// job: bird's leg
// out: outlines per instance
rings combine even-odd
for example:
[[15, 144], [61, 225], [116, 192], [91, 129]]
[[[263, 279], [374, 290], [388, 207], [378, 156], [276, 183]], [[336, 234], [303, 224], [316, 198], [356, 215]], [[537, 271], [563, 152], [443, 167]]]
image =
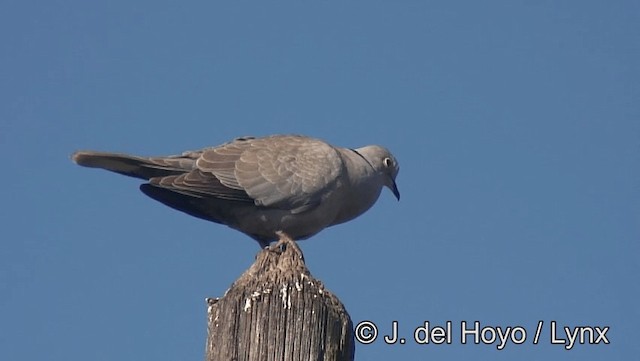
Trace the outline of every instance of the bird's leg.
[[276, 234], [278, 235], [279, 239], [275, 246], [276, 247], [285, 247], [283, 248], [291, 247], [298, 255], [300, 259], [304, 260], [303, 254], [301, 250], [297, 244], [292, 238], [282, 231], [277, 231]]
[[266, 250], [270, 249], [270, 242], [268, 241], [261, 240], [257, 240], [258, 244], [259, 242], [260, 247], [262, 250]]

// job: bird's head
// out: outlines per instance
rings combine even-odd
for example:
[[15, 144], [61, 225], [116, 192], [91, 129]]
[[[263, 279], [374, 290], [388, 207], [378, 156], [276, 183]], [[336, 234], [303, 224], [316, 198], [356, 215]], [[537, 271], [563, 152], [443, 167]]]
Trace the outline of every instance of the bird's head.
[[354, 150], [367, 160], [374, 170], [383, 176], [384, 185], [389, 188], [397, 199], [400, 200], [400, 194], [395, 180], [399, 171], [399, 165], [396, 159], [389, 150], [383, 147], [375, 145], [371, 145]]

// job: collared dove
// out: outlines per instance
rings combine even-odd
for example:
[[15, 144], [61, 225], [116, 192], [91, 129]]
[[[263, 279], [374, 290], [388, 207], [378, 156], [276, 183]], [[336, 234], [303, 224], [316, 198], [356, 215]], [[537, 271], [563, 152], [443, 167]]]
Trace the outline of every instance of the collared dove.
[[79, 151], [73, 154], [72, 160], [81, 166], [99, 168], [149, 181], [139, 187], [142, 192], [165, 205], [199, 218], [226, 225], [247, 234], [264, 248], [284, 234], [295, 240], [306, 239], [327, 227], [351, 220], [368, 210], [377, 200], [383, 186], [388, 187], [399, 201], [400, 196], [395, 180], [399, 170], [398, 162], [387, 149], [374, 145], [353, 149], [332, 146], [321, 140], [299, 135], [275, 135], [261, 138], [243, 137], [218, 146], [167, 157], [143, 157], [114, 153]]

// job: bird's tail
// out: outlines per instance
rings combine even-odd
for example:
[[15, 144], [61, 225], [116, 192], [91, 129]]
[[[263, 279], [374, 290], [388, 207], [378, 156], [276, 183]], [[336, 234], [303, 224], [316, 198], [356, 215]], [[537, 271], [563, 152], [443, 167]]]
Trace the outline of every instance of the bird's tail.
[[161, 158], [148, 158], [116, 153], [112, 153], [88, 151], [77, 151], [72, 156], [72, 160], [79, 165], [92, 168], [100, 168], [128, 176], [148, 180], [155, 177], [161, 177], [180, 174], [191, 170], [194, 160], [186, 158], [175, 157]]

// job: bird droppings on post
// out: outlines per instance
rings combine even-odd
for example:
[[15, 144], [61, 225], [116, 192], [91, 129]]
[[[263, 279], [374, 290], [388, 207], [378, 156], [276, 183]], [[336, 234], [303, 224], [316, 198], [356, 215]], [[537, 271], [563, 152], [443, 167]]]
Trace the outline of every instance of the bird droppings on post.
[[260, 299], [262, 294], [265, 293], [271, 293], [270, 289], [266, 289], [263, 291], [254, 291], [250, 296], [245, 299], [245, 304], [243, 310], [245, 312], [247, 312], [251, 307], [253, 301], [258, 300]]

